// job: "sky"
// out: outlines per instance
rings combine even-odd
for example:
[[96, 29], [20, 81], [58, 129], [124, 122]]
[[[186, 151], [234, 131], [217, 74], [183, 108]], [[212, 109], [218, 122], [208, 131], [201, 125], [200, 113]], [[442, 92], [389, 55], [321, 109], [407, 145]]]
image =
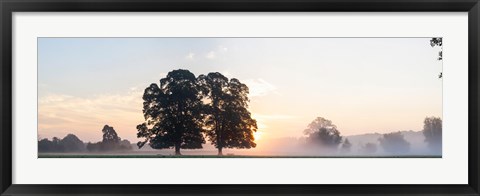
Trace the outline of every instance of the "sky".
[[127, 139], [133, 143], [142, 140], [136, 138], [136, 126], [144, 121], [142, 110], [142, 92], [150, 83], [157, 83], [170, 71], [177, 69], [187, 69], [196, 75], [218, 72], [230, 78], [236, 78], [249, 87], [250, 111], [258, 124], [258, 130], [255, 135], [258, 144], [275, 138], [302, 137], [304, 128], [317, 117], [323, 117], [332, 121], [344, 136], [375, 132], [382, 133], [405, 130], [421, 131], [423, 124], [423, 119], [428, 116], [442, 117], [442, 79], [437, 78], [442, 69], [442, 62], [437, 60], [440, 48], [430, 46], [429, 38], [38, 38], [38, 138], [63, 137], [71, 132], [86, 142], [100, 141], [104, 124], [112, 125], [122, 139]]

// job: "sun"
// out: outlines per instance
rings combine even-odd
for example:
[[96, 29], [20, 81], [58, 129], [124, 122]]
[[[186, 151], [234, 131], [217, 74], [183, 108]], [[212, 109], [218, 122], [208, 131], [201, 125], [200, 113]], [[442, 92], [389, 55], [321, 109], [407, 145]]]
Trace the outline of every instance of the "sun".
[[256, 133], [255, 131], [253, 135], [255, 140], [257, 141], [261, 139], [262, 137], [262, 135], [263, 133], [259, 131], [256, 131]]

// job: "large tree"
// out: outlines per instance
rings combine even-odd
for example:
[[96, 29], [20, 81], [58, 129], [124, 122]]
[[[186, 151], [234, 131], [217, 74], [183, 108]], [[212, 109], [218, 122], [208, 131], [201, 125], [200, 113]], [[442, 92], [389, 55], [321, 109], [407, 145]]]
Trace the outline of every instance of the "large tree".
[[223, 148], [248, 148], [256, 147], [253, 134], [257, 129], [257, 123], [251, 116], [251, 114], [248, 110], [248, 95], [249, 91], [248, 87], [237, 79], [233, 78], [229, 80], [228, 78], [217, 72], [206, 75], [200, 75], [198, 80], [202, 87], [202, 91], [205, 96], [206, 107], [204, 111], [207, 113], [205, 124], [207, 128], [207, 137], [218, 150], [218, 155], [222, 155]]
[[337, 129], [337, 127], [329, 120], [321, 117], [317, 117], [315, 120], [308, 125], [307, 129], [304, 130], [304, 132], [307, 136], [308, 137], [308, 141], [313, 144], [317, 144], [329, 150], [331, 150], [336, 149], [341, 142], [342, 141], [342, 137]]
[[175, 155], [180, 155], [180, 149], [200, 149], [205, 142], [203, 135], [203, 104], [199, 86], [195, 75], [189, 71], [180, 69], [169, 72], [166, 77], [160, 80], [160, 86], [154, 83], [145, 89], [143, 97], [143, 111], [145, 122], [137, 126], [137, 137], [146, 139], [137, 144], [139, 148], [143, 147], [147, 142], [153, 149], [175, 148]]
[[425, 137], [425, 140], [428, 144], [432, 151], [437, 152], [441, 152], [442, 138], [442, 121], [440, 118], [434, 117], [428, 117], [424, 119], [424, 122], [423, 133]]

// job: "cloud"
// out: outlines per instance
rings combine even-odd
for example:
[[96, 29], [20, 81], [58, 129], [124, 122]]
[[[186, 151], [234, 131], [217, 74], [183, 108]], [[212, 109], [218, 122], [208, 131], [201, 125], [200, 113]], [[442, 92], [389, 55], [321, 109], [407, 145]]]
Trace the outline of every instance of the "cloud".
[[51, 94], [49, 95], [44, 97], [39, 100], [39, 104], [46, 104], [58, 102], [62, 102], [68, 99], [72, 98], [72, 96], [67, 95], [55, 94]]
[[215, 59], [216, 57], [216, 52], [214, 51], [209, 51], [211, 52], [207, 53], [206, 58], [209, 59]]
[[228, 48], [223, 46], [218, 46], [217, 48], [207, 53], [205, 57], [208, 59], [216, 59], [220, 56], [224, 54], [228, 51]]
[[195, 53], [189, 52], [191, 53], [187, 54], [185, 58], [189, 60], [193, 60], [195, 56]]
[[248, 79], [243, 82], [249, 87], [249, 97], [252, 97], [265, 96], [272, 92], [274, 92], [278, 94], [276, 91], [277, 88], [275, 86], [260, 78], [261, 79]]
[[106, 94], [96, 95], [89, 97], [79, 97], [61, 94], [50, 94], [39, 99], [38, 104], [38, 123], [39, 133], [42, 137], [46, 137], [50, 138], [54, 136], [61, 137], [69, 133], [73, 133], [83, 140], [88, 141], [97, 141], [101, 139], [101, 127], [106, 124], [114, 127], [121, 137], [131, 140], [135, 140], [136, 125], [143, 121], [142, 109], [143, 105], [142, 94], [143, 96], [143, 88], [135, 87], [131, 87], [127, 93], [121, 94]]

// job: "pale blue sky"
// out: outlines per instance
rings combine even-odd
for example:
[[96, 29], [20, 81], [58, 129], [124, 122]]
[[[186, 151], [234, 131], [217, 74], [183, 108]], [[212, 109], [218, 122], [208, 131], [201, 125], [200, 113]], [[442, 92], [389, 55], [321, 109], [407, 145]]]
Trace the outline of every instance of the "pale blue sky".
[[135, 125], [142, 122], [141, 97], [143, 89], [149, 84], [158, 81], [170, 71], [176, 69], [187, 69], [197, 75], [215, 71], [239, 79], [251, 88], [251, 111], [259, 122], [261, 137], [300, 137], [304, 128], [318, 115], [333, 121], [344, 135], [372, 132], [387, 132], [401, 130], [420, 130], [425, 116], [442, 116], [442, 80], [436, 76], [442, 71], [442, 62], [437, 60], [439, 48], [431, 48], [428, 38], [38, 38], [39, 112], [39, 133], [41, 137], [63, 136], [67, 133], [73, 132], [86, 141], [99, 139], [101, 127], [105, 124], [113, 126], [122, 137], [135, 141]]

